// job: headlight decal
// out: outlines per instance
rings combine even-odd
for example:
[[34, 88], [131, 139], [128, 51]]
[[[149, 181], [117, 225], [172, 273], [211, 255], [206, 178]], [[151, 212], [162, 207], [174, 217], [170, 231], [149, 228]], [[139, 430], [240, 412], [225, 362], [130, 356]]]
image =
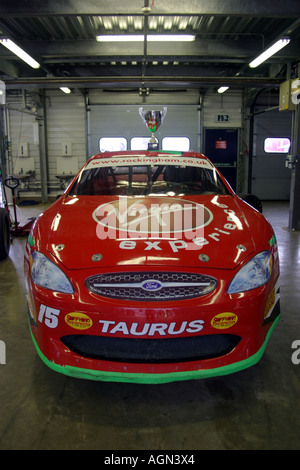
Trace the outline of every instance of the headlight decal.
[[272, 256], [271, 252], [267, 251], [263, 251], [252, 258], [246, 265], [241, 268], [232, 280], [230, 284], [227, 292], [230, 294], [243, 292], [251, 290], [261, 286], [267, 283], [271, 276], [273, 263]]
[[72, 294], [74, 293], [74, 289], [71, 282], [63, 271], [51, 261], [51, 260], [41, 253], [37, 251], [33, 251], [31, 254], [30, 263], [31, 278], [33, 282], [37, 285], [53, 291], [64, 293]]

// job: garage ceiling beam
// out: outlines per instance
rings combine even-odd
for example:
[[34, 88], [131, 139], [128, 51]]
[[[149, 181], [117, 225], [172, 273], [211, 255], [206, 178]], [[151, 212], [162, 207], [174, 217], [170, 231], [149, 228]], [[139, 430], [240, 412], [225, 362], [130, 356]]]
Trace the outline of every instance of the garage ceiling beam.
[[[76, 60], [76, 57], [101, 56], [118, 56], [123, 55], [127, 57], [136, 55], [139, 56], [143, 55], [143, 43], [127, 43], [124, 37], [124, 42], [118, 43], [107, 43], [99, 44], [96, 40], [56, 41], [23, 41], [22, 46], [25, 50], [37, 57], [41, 57], [45, 58], [71, 56]], [[148, 44], [147, 55], [150, 56], [183, 56], [222, 57], [234, 57], [238, 58], [245, 57], [251, 57], [263, 49], [261, 40], [236, 41], [232, 40], [221, 41], [215, 40], [202, 39], [189, 43], [179, 43], [175, 45], [170, 43], [152, 43]], [[289, 46], [289, 50], [295, 50], [299, 44]], [[281, 54], [284, 54], [283, 49]]]
[[[60, 15], [64, 16], [83, 15], [138, 15], [142, 14], [143, 0], [128, 0], [124, 1], [114, 0], [103, 0], [99, 1], [91, 0], [64, 0], [66, 1], [56, 0], [47, 1], [33, 0], [25, 2], [23, 0], [1, 0], [0, 7], [0, 16], [5, 17], [38, 16], [56, 16]], [[281, 17], [283, 6], [282, 0], [253, 0], [249, 1], [231, 0], [226, 1], [222, 0], [184, 0], [172, 0], [171, 4], [166, 1], [156, 0], [151, 12], [152, 15], [176, 15], [180, 14], [184, 15], [188, 14], [193, 15], [215, 15], [263, 17]], [[298, 17], [300, 13], [300, 5], [298, 0], [285, 0], [284, 5], [285, 17]], [[172, 11], [170, 14], [170, 7]]]
[[3, 73], [9, 76], [15, 77], [19, 77], [20, 75], [20, 68], [11, 62], [1, 58], [0, 61], [0, 69], [2, 72]]
[[[67, 86], [71, 88], [91, 88], [95, 87], [100, 88], [139, 88], [141, 85], [141, 76], [135, 76], [110, 77], [54, 77], [38, 78], [40, 77], [13, 79], [6, 79], [6, 89], [35, 87], [42, 88], [56, 88], [62, 86]], [[217, 86], [221, 84], [240, 88], [245, 87], [258, 88], [274, 86], [275, 87], [279, 86], [282, 80], [275, 78], [261, 77], [263, 78], [245, 77], [212, 77], [170, 76], [146, 76], [143, 86], [148, 87], [177, 88], [196, 88], [203, 86]]]
[[[143, 55], [143, 43], [132, 43], [128, 44], [125, 42], [119, 44], [113, 43], [110, 44], [106, 43], [100, 45], [95, 41], [88, 40], [84, 41], [76, 40], [78, 41], [56, 41], [52, 42], [36, 41], [37, 42], [25, 41], [22, 43], [22, 47], [38, 60], [50, 63], [52, 58], [54, 60], [59, 60], [63, 62], [64, 58], [70, 58], [75, 62], [93, 58], [97, 61], [113, 59], [116, 57], [127, 59], [136, 60]], [[183, 60], [187, 59], [193, 61], [194, 57], [196, 61], [209, 59], [218, 62], [227, 59], [232, 62], [236, 61], [238, 63], [242, 61], [246, 62], [251, 59], [263, 50], [261, 41], [250, 40], [245, 42], [228, 40], [224, 41], [210, 40], [203, 39], [192, 43], [178, 44], [176, 46], [165, 43], [162, 44], [152, 43], [148, 45], [147, 56], [147, 61], [151, 57], [156, 60], [162, 57], [169, 57], [175, 60]], [[272, 57], [272, 61], [285, 61], [297, 56], [300, 46], [300, 41], [294, 41], [290, 44]]]

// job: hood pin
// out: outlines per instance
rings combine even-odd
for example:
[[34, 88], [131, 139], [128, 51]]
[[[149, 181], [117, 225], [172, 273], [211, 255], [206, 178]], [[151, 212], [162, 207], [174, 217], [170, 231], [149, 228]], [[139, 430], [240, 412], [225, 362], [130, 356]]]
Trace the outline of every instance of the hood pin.
[[92, 257], [92, 261], [96, 261], [94, 262], [100, 261], [103, 257], [103, 255], [98, 253], [96, 255], [95, 253]]
[[198, 257], [200, 261], [204, 262], [208, 262], [209, 260], [209, 256], [205, 254], [200, 254], [199, 257]]
[[59, 244], [55, 246], [55, 249], [58, 251], [62, 251], [65, 247], [65, 245], [63, 244]]
[[237, 249], [243, 251], [243, 252], [247, 251], [247, 249], [244, 245], [240, 244], [239, 243], [236, 247]]

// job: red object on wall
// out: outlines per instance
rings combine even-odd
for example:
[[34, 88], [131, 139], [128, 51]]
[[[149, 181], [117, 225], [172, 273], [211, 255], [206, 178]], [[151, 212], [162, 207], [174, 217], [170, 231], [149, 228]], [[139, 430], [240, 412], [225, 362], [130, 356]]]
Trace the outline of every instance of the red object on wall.
[[227, 141], [225, 140], [216, 140], [215, 143], [215, 148], [218, 149], [227, 149]]

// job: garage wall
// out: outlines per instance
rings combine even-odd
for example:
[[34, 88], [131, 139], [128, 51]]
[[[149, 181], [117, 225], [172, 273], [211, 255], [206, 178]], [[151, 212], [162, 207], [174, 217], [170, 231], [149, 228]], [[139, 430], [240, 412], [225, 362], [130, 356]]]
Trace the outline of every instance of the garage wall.
[[48, 91], [46, 94], [46, 117], [47, 135], [48, 161], [49, 181], [53, 187], [58, 180], [55, 175], [73, 175], [77, 173], [86, 160], [86, 124], [85, 101], [83, 96], [79, 93], [66, 94], [56, 91]]
[[[164, 104], [168, 109], [166, 118], [157, 133], [158, 139], [167, 135], [177, 136], [186, 135], [190, 136], [192, 149], [204, 151], [200, 123], [203, 129], [207, 127], [232, 128], [242, 128], [242, 90], [229, 90], [223, 94], [219, 94], [214, 90], [207, 91], [201, 100], [199, 90], [190, 90], [186, 92], [168, 93], [150, 93], [143, 104], [143, 98], [138, 96], [137, 92], [125, 93], [101, 92], [97, 90], [89, 90], [91, 132], [90, 147], [92, 155], [98, 150], [98, 137], [101, 133], [106, 136], [123, 135], [129, 138], [134, 135], [148, 135], [147, 130], [138, 113], [139, 106], [149, 109], [161, 109]], [[219, 114], [229, 114], [229, 122], [217, 122], [215, 117]], [[110, 126], [113, 121], [114, 127]]]
[[[204, 94], [203, 105], [202, 122], [204, 128], [213, 128], [217, 127], [224, 128], [224, 127], [231, 128], [238, 128], [242, 127], [242, 90], [229, 90], [220, 95], [216, 90], [210, 90]], [[229, 122], [218, 122], [216, 118], [217, 115], [229, 115]]]
[[155, 134], [160, 143], [163, 137], [178, 137], [187, 136], [190, 140], [190, 148], [194, 150], [199, 150], [200, 130], [199, 91], [195, 90], [172, 92], [163, 91], [160, 93], [150, 93], [147, 97], [140, 96], [136, 90], [132, 92], [117, 93], [95, 90], [90, 90], [88, 95], [89, 103], [89, 137], [88, 142], [89, 154], [96, 154], [99, 150], [98, 142], [100, 137], [125, 137], [128, 145], [127, 148], [130, 149], [130, 141], [132, 137], [151, 137], [151, 134], [139, 114], [139, 109], [141, 106], [145, 110], [162, 110], [165, 105], [167, 108], [167, 114], [161, 126]]
[[[48, 194], [55, 196], [63, 191], [63, 183], [68, 181], [67, 175], [72, 176], [85, 163], [87, 156], [86, 122], [85, 101], [83, 95], [78, 92], [67, 95], [59, 90], [55, 91], [50, 91], [45, 92], [45, 114], [47, 150]], [[22, 179], [30, 170], [35, 172], [34, 177], [23, 181], [18, 189], [18, 195], [24, 197], [41, 196], [40, 147], [39, 149], [38, 123], [34, 113], [35, 109], [41, 115], [42, 100], [38, 93], [32, 92], [23, 93], [20, 91], [9, 94], [7, 98], [7, 103], [9, 107], [7, 129], [10, 143], [8, 172]], [[71, 146], [67, 156], [63, 156], [66, 143]], [[55, 177], [59, 174], [64, 174], [66, 178], [62, 180]], [[26, 149], [26, 155], [21, 155], [21, 149]], [[25, 109], [28, 113], [23, 112]]]
[[40, 180], [40, 170], [39, 147], [37, 132], [37, 122], [35, 116], [28, 113], [16, 111], [19, 109], [25, 109], [29, 112], [36, 107], [37, 103], [36, 97], [34, 93], [30, 94], [26, 92], [26, 96], [21, 92], [17, 92], [9, 96], [8, 104], [11, 108], [6, 114], [7, 118], [6, 125], [6, 133], [9, 144], [9, 164], [8, 173], [15, 175], [23, 175], [30, 171], [35, 172], [35, 178]]
[[[160, 139], [166, 136], [189, 136], [192, 150], [204, 151], [203, 136], [206, 129], [219, 128], [238, 129], [242, 139], [244, 122], [242, 112], [242, 92], [238, 90], [229, 90], [221, 96], [211, 89], [203, 97], [202, 101], [198, 90], [190, 90], [186, 92], [170, 93], [166, 92], [151, 94], [145, 98], [136, 93], [118, 93], [88, 90], [88, 109], [86, 113], [85, 98], [77, 89], [67, 96], [59, 90], [45, 90], [47, 143], [48, 194], [52, 197], [62, 192], [64, 184], [85, 162], [87, 158], [99, 151], [99, 137], [124, 136], [130, 145], [130, 138], [134, 136], [151, 136], [139, 114], [139, 107], [146, 109], [162, 109], [163, 105], [167, 105], [167, 115], [156, 136]], [[290, 172], [284, 166], [284, 156], [263, 153], [263, 142], [265, 137], [276, 136], [291, 137], [291, 112], [281, 113], [275, 111], [256, 115], [255, 120], [252, 192], [263, 199], [289, 199], [290, 185]], [[35, 178], [30, 181], [29, 190], [24, 183], [22, 196], [41, 195], [40, 153], [36, 129], [37, 122], [35, 115], [18, 112], [14, 109], [26, 109], [30, 112], [37, 107], [40, 98], [38, 93], [18, 91], [8, 95], [7, 103], [11, 108], [8, 113], [9, 118], [8, 123], [11, 144], [10, 172], [17, 175], [30, 171], [35, 171]], [[243, 154], [239, 151], [237, 163], [238, 188], [245, 179], [248, 165]], [[217, 114], [229, 114], [229, 122], [216, 122]], [[24, 144], [28, 156], [20, 156], [20, 150]], [[69, 146], [68, 155], [64, 156], [64, 147]], [[56, 177], [63, 174], [65, 178], [61, 180]]]
[[[128, 145], [127, 148], [130, 149], [130, 141], [132, 137], [151, 137], [151, 134], [139, 114], [139, 106], [101, 105], [95, 105], [90, 107], [90, 122], [89, 143], [90, 155], [99, 152], [99, 141], [100, 137], [125, 137]], [[167, 114], [161, 126], [155, 134], [155, 137], [161, 142], [162, 137], [189, 137], [191, 149], [197, 150], [199, 147], [198, 139], [199, 133], [199, 124], [198, 119], [197, 106], [182, 105], [182, 106], [169, 105], [167, 108]], [[153, 105], [153, 109], [162, 109], [162, 105]], [[148, 105], [143, 109], [150, 109]]]
[[[99, 137], [121, 136], [126, 137], [130, 149], [130, 139], [135, 136], [150, 137], [151, 135], [139, 114], [139, 107], [146, 109], [160, 109], [167, 105], [167, 114], [163, 123], [156, 133], [156, 137], [160, 140], [164, 137], [178, 137], [187, 136], [190, 140], [190, 148], [197, 151], [203, 151], [202, 138], [202, 126], [211, 127], [216, 126], [215, 115], [222, 112], [230, 114], [230, 126], [241, 126], [241, 92], [231, 90], [222, 96], [212, 90], [204, 95], [202, 103], [200, 90], [181, 90], [170, 92], [166, 90], [159, 93], [151, 93], [147, 96], [141, 96], [137, 91], [127, 92], [116, 92], [92, 89], [87, 92], [86, 98], [77, 90], [67, 95], [58, 90], [45, 90], [45, 109], [47, 145], [48, 194], [52, 196], [62, 191], [68, 181], [68, 176], [72, 177], [85, 162], [87, 158], [99, 151]], [[21, 170], [26, 172], [25, 166], [18, 153], [19, 142], [24, 140], [29, 143], [30, 155], [34, 160], [35, 180], [30, 185], [31, 190], [35, 188], [40, 190], [41, 180], [38, 142], [34, 143], [34, 134], [33, 125], [36, 120], [34, 116], [28, 115], [10, 110], [12, 151], [13, 159], [18, 174]], [[18, 108], [24, 108], [24, 97], [20, 91], [15, 97], [9, 96], [9, 104]], [[26, 105], [30, 100], [34, 101], [35, 93], [26, 93]], [[67, 145], [69, 153], [64, 157], [64, 149]], [[33, 192], [27, 191], [26, 196], [32, 196]], [[225, 128], [226, 124], [219, 123], [219, 126]], [[86, 99], [88, 103], [87, 113], [85, 103]]]

